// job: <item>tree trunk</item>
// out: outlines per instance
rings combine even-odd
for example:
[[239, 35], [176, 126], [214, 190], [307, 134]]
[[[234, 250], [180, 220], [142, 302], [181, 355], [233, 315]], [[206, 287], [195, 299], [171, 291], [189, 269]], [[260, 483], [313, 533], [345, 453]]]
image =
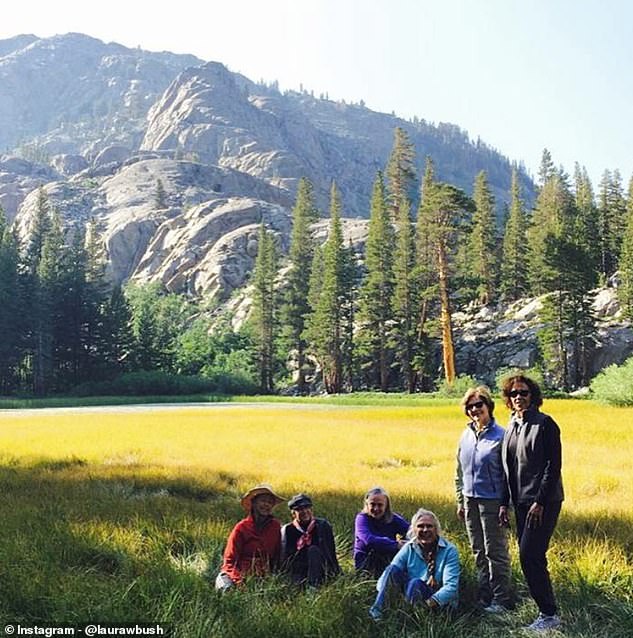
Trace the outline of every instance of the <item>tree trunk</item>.
[[440, 316], [442, 333], [443, 359], [445, 378], [448, 384], [452, 384], [456, 376], [455, 369], [455, 361], [452, 331], [452, 323], [448, 285], [448, 269], [446, 251], [445, 247], [440, 243], [438, 246], [438, 273], [441, 310]]

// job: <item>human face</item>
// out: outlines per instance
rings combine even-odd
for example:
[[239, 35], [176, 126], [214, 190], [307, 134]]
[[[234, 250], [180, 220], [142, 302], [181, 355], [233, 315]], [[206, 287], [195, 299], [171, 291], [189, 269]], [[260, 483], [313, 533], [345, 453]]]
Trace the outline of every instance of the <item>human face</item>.
[[263, 517], [271, 515], [275, 502], [274, 498], [268, 494], [260, 494], [253, 498], [252, 503], [252, 507], [255, 514]]
[[380, 495], [372, 495], [367, 501], [367, 508], [369, 516], [376, 519], [381, 519], [385, 514], [387, 506], [387, 496], [378, 494]]
[[302, 506], [300, 507], [294, 508], [291, 512], [292, 519], [297, 521], [303, 525], [308, 524], [312, 520], [313, 516], [313, 510], [311, 506]]
[[466, 405], [467, 414], [475, 423], [485, 426], [490, 420], [490, 415], [488, 406], [478, 393], [476, 393], [470, 397]]
[[425, 545], [434, 543], [438, 539], [438, 534], [434, 519], [429, 515], [425, 514], [418, 519], [414, 529], [418, 542]]
[[514, 412], [523, 413], [528, 409], [531, 403], [531, 395], [528, 384], [518, 381], [513, 383], [509, 393], [511, 406]]

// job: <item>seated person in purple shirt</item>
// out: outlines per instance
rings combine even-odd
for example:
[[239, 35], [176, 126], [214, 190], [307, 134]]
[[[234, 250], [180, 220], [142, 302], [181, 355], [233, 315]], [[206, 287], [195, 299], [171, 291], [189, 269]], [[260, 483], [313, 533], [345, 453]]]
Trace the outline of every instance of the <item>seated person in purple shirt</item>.
[[389, 495], [385, 490], [379, 487], [375, 487], [366, 493], [363, 510], [355, 517], [355, 535], [353, 555], [356, 569], [369, 573], [373, 578], [379, 578], [383, 571], [406, 541], [406, 535], [409, 528], [409, 522], [399, 514], [392, 512]]

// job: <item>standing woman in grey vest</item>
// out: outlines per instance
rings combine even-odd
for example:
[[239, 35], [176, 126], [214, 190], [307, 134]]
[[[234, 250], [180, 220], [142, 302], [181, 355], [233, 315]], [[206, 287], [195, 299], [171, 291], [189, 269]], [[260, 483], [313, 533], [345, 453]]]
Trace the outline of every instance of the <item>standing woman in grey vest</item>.
[[514, 505], [521, 566], [531, 595], [539, 609], [539, 616], [528, 628], [534, 631], [541, 632], [556, 628], [561, 624], [548, 570], [546, 554], [558, 519], [564, 497], [561, 475], [562, 460], [560, 431], [558, 426], [550, 416], [541, 412], [542, 394], [538, 384], [528, 377], [521, 375], [514, 375], [503, 382], [502, 393], [507, 406], [513, 411], [503, 442], [502, 457], [506, 479], [506, 490], [500, 510], [500, 518], [502, 523], [507, 521], [507, 506], [510, 499]]
[[488, 388], [484, 386], [468, 389], [463, 398], [461, 405], [469, 421], [460, 439], [457, 452], [456, 482], [457, 516], [465, 522], [469, 540], [475, 558], [478, 580], [478, 601], [487, 613], [505, 613], [512, 605], [510, 586], [511, 580], [511, 569], [507, 538], [507, 528], [499, 522], [499, 511], [502, 497], [505, 493], [505, 479], [501, 457], [501, 451], [505, 430], [494, 420], [494, 402]]

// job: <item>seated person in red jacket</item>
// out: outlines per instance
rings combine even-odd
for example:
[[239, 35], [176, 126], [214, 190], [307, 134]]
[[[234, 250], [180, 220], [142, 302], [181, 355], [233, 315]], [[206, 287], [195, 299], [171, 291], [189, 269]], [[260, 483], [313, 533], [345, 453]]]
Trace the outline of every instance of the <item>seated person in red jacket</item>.
[[392, 511], [389, 495], [384, 489], [377, 487], [372, 489], [366, 494], [363, 510], [357, 514], [355, 521], [355, 534], [353, 555], [356, 569], [368, 572], [373, 578], [378, 578], [405, 542], [410, 523], [402, 516]]
[[327, 577], [337, 575], [340, 571], [335, 549], [335, 544], [332, 527], [326, 519], [313, 517], [313, 504], [311, 498], [305, 494], [297, 494], [290, 499], [288, 506], [291, 511], [292, 522], [283, 526], [281, 532], [281, 559], [282, 567], [288, 571], [293, 582], [300, 584], [306, 583], [311, 587], [319, 587]]
[[285, 500], [274, 493], [270, 485], [260, 484], [248, 491], [241, 499], [241, 505], [249, 515], [237, 523], [230, 533], [224, 553], [222, 566], [215, 583], [216, 589], [224, 591], [242, 582], [246, 575], [264, 576], [278, 566], [280, 551], [280, 524], [272, 515], [273, 508]]

